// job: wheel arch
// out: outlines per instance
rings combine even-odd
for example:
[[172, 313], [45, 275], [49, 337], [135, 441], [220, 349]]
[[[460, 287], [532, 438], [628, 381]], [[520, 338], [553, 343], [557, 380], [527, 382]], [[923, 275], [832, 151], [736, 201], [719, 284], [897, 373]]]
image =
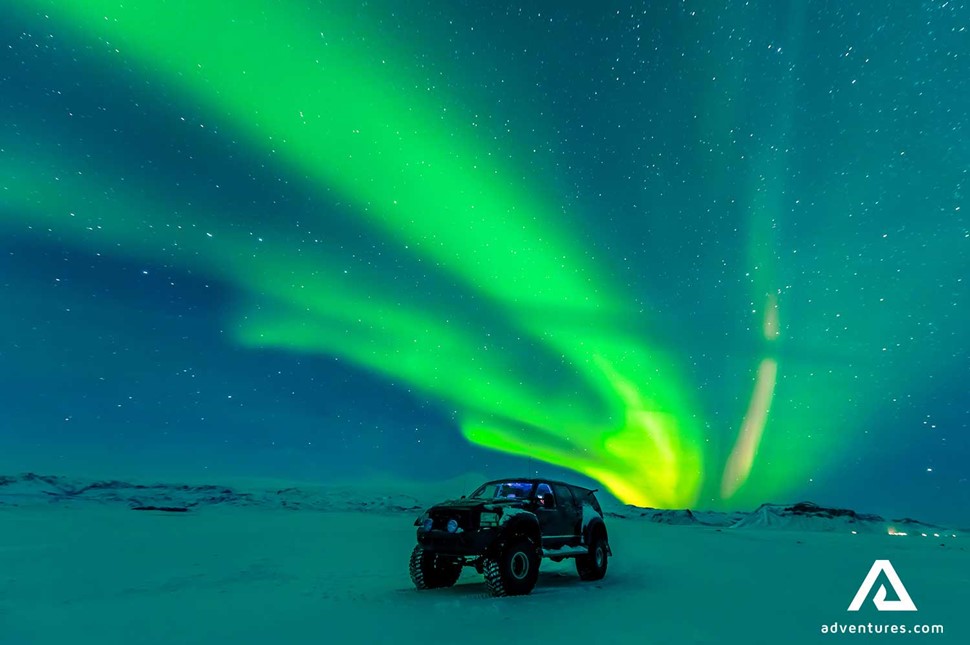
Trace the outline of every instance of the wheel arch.
[[541, 548], [541, 531], [537, 517], [533, 514], [528, 514], [522, 513], [513, 517], [502, 526], [502, 530], [497, 540], [495, 540], [494, 544], [504, 543], [517, 537], [525, 537], [533, 541], [537, 548]]
[[601, 537], [606, 541], [608, 551], [609, 549], [609, 535], [604, 521], [600, 518], [596, 518], [587, 525], [584, 532], [584, 543], [591, 546], [596, 537]]

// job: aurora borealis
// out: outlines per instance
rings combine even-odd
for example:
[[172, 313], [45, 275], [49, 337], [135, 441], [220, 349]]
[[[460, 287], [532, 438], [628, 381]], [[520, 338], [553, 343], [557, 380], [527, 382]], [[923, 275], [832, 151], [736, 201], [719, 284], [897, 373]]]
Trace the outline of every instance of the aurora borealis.
[[[557, 467], [595, 479], [624, 502], [654, 506], [736, 506], [804, 493], [872, 454], [874, 472], [920, 450], [912, 471], [967, 490], [966, 473], [943, 465], [967, 451], [965, 393], [951, 384], [966, 377], [967, 226], [963, 206], [968, 170], [966, 12], [938, 5], [891, 10], [863, 3], [865, 20], [841, 5], [751, 7], [684, 3], [617, 14], [593, 7], [465, 8], [425, 5], [82, 0], [15, 0], [4, 30], [4, 138], [0, 145], [0, 216], [7, 301], [17, 303], [0, 327], [12, 339], [8, 392], [56, 372], [69, 381], [61, 414], [27, 393], [10, 426], [31, 427], [53, 447], [62, 433], [96, 447], [105, 427], [124, 427], [124, 445], [163, 445], [168, 459], [226, 443], [284, 472], [295, 452], [314, 454], [315, 476], [347, 467], [444, 476], [487, 468]], [[203, 401], [156, 374], [196, 371], [206, 365], [199, 389], [255, 392], [254, 412]], [[105, 382], [135, 385], [139, 398], [170, 409], [163, 424], [153, 414], [111, 420], [108, 400], [134, 395], [100, 393]], [[378, 440], [367, 431], [374, 409], [387, 409]], [[932, 38], [909, 38], [913, 16], [931, 27]], [[276, 444], [290, 445], [288, 457], [269, 453]], [[34, 440], [10, 441], [25, 455]]]

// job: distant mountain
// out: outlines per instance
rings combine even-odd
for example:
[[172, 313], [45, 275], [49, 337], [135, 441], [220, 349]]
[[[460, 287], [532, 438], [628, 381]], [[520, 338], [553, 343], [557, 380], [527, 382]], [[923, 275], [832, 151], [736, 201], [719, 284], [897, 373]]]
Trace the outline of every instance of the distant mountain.
[[789, 530], [832, 531], [852, 530], [863, 531], [885, 530], [883, 526], [884, 520], [880, 516], [860, 513], [848, 509], [828, 508], [809, 502], [802, 502], [792, 505], [764, 504], [754, 511], [740, 519], [733, 528], [765, 528]]
[[952, 535], [955, 531], [935, 525], [907, 518], [895, 520], [888, 520], [878, 515], [858, 513], [850, 509], [828, 508], [809, 502], [802, 502], [792, 505], [764, 504], [755, 511], [742, 518], [731, 528], [766, 528], [803, 531], [835, 531], [888, 533], [903, 536], [910, 535], [927, 536], [948, 532]]
[[774, 504], [764, 504], [751, 513], [700, 512], [689, 510], [667, 510], [627, 507], [628, 511], [612, 514], [617, 517], [640, 518], [663, 524], [726, 527], [734, 529], [761, 529], [832, 532], [883, 533], [904, 536], [929, 536], [967, 532], [949, 529], [909, 518], [888, 520], [878, 515], [861, 513], [848, 509], [824, 507], [811, 502], [800, 502], [792, 505]]
[[762, 529], [804, 531], [873, 533], [883, 533], [904, 536], [937, 536], [945, 534], [965, 533], [969, 531], [949, 529], [909, 518], [888, 520], [878, 515], [859, 513], [851, 509], [829, 508], [810, 502], [800, 502], [795, 504], [764, 504], [752, 512], [729, 512], [659, 509], [628, 506], [608, 512], [608, 516], [627, 519], [644, 519], [651, 522], [673, 525], [690, 525], [738, 529]]
[[415, 498], [403, 494], [373, 495], [365, 499], [345, 488], [299, 487], [245, 490], [222, 486], [154, 483], [150, 484], [138, 484], [116, 480], [91, 482], [62, 477], [28, 473], [16, 476], [0, 476], [0, 506], [35, 506], [39, 504], [114, 504], [125, 505], [133, 509], [166, 512], [180, 512], [210, 506], [256, 507], [295, 510], [342, 511], [376, 510], [386, 512], [420, 510], [424, 508]]
[[664, 509], [644, 508], [632, 506], [626, 506], [623, 510], [606, 513], [610, 516], [629, 519], [645, 519], [651, 522], [673, 525], [694, 525], [720, 527], [731, 526], [743, 517], [743, 513], [728, 513], [708, 511], [695, 511], [688, 509]]

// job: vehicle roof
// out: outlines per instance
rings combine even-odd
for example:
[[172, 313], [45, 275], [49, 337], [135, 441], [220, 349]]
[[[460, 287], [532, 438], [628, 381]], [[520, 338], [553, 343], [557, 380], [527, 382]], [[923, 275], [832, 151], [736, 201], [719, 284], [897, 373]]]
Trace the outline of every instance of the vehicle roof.
[[566, 482], [551, 479], [530, 477], [511, 477], [499, 479], [490, 480], [481, 485], [494, 484], [508, 482], [526, 482], [535, 484], [544, 483], [571, 487], [592, 493], [598, 490]]

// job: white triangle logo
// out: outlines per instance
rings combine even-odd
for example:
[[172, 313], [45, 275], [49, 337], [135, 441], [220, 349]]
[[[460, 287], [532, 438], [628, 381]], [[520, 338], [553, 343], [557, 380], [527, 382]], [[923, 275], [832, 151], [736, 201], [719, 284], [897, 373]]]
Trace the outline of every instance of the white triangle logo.
[[874, 597], [873, 601], [878, 611], [917, 611], [916, 607], [898, 575], [889, 560], [875, 560], [869, 572], [849, 606], [847, 611], [858, 611], [867, 597], [881, 572], [885, 574], [899, 600], [886, 600], [887, 592], [885, 585], [880, 585]]

